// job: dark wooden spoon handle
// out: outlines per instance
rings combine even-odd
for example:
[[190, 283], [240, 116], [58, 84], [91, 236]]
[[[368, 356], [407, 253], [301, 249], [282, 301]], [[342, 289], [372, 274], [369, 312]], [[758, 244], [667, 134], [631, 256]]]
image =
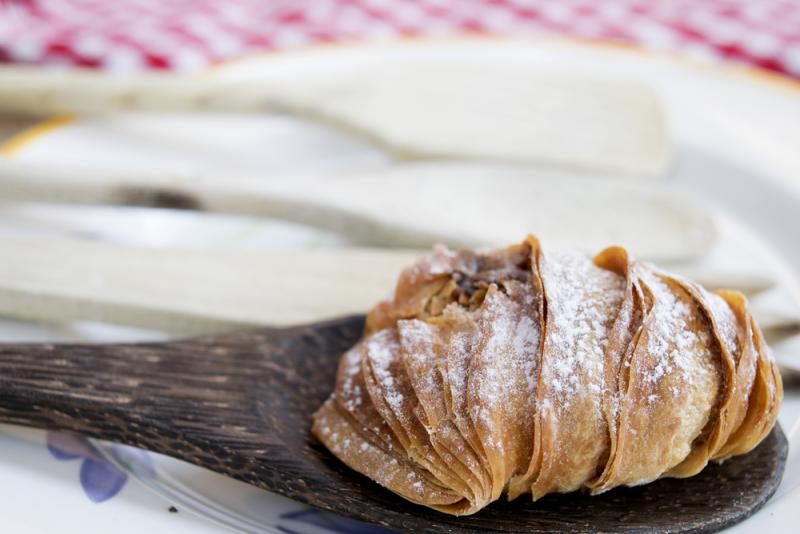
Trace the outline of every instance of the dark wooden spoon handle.
[[248, 437], [247, 428], [257, 416], [253, 406], [252, 391], [264, 368], [257, 354], [230, 350], [224, 345], [208, 345], [215, 340], [210, 337], [207, 344], [202, 340], [157, 344], [111, 345], [0, 345], [0, 420], [12, 424], [72, 431], [90, 436], [184, 457], [209, 451], [211, 441], [215, 443], [213, 451], [231, 440], [234, 434], [239, 441]]
[[317, 459], [316, 452], [309, 448], [308, 431], [312, 414], [332, 388], [337, 359], [363, 332], [363, 317], [355, 316], [319, 324], [283, 329], [270, 329], [160, 343], [103, 345], [99, 344], [0, 344], [0, 422], [33, 427], [65, 430], [166, 454], [285, 495], [301, 498], [308, 493], [303, 467], [309, 458]]

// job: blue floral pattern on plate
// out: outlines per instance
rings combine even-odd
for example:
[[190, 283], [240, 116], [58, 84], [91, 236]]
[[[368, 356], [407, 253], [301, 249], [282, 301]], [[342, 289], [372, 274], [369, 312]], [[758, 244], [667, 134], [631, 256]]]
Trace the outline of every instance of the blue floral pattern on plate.
[[[47, 448], [53, 457], [60, 461], [81, 460], [79, 477], [81, 486], [85, 494], [92, 502], [101, 503], [117, 495], [123, 488], [128, 480], [128, 475], [106, 460], [86, 438], [62, 432], [48, 431], [46, 437]], [[147, 454], [143, 451], [129, 447], [115, 446], [124, 448], [126, 454], [134, 454], [145, 460], [143, 465], [149, 465]]]
[[[46, 435], [47, 448], [53, 457], [60, 461], [68, 461], [77, 460], [81, 462], [79, 480], [84, 493], [92, 502], [102, 503], [117, 495], [124, 487], [129, 479], [128, 474], [109, 461], [87, 438], [63, 432], [48, 431]], [[302, 527], [310, 527], [337, 534], [394, 534], [394, 531], [315, 509], [307, 508], [279, 514], [281, 524], [276, 527], [285, 534], [302, 534], [307, 530]], [[124, 445], [110, 444], [113, 451], [111, 455], [115, 462], [121, 463], [124, 469], [137, 476], [152, 477], [156, 475], [151, 458], [145, 451]]]

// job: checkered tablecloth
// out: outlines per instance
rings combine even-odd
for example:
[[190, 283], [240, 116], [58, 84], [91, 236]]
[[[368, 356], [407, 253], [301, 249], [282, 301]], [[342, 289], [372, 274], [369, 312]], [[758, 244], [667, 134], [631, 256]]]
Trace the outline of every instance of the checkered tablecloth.
[[404, 35], [436, 35], [469, 32], [496, 34], [552, 34], [633, 42], [653, 49], [679, 51], [692, 55], [743, 62], [800, 77], [800, 0], [0, 0], [0, 61], [88, 66], [124, 71], [151, 69], [197, 70], [210, 63], [266, 49], [283, 49], [317, 42], [375, 39]]

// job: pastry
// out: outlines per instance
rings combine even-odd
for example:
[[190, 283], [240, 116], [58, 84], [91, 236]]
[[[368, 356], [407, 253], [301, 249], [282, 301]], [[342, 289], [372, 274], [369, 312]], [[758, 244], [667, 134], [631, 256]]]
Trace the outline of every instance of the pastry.
[[451, 252], [443, 246], [402, 273], [392, 296], [369, 311], [364, 337], [342, 357], [334, 391], [314, 416], [313, 433], [342, 462], [410, 501], [453, 515], [473, 514], [505, 493], [511, 499], [530, 493], [535, 501], [548, 493], [582, 490], [595, 494], [620, 486], [645, 484], [661, 477], [688, 477], [699, 473], [709, 461], [720, 461], [752, 450], [773, 428], [783, 391], [777, 367], [741, 294], [731, 291], [708, 292], [697, 284], [635, 260], [621, 247], [609, 247], [591, 260], [575, 252], [547, 249], [532, 235], [520, 244], [497, 250]]

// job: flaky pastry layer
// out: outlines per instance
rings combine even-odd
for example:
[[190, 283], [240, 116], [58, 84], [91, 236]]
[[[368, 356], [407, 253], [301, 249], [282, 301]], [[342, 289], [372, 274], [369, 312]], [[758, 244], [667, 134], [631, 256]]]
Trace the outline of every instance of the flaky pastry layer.
[[782, 386], [776, 365], [742, 295], [733, 291], [708, 292], [697, 284], [635, 260], [621, 247], [608, 248], [591, 260], [575, 252], [547, 249], [532, 235], [525, 242], [500, 250], [451, 252], [442, 246], [402, 273], [392, 297], [370, 310], [364, 337], [342, 357], [334, 392], [314, 416], [313, 433], [344, 463], [410, 501], [453, 515], [473, 514], [505, 493], [512, 499], [530, 492], [535, 500], [549, 493], [582, 490], [597, 494], [618, 486], [643, 484], [662, 477], [688, 477], [700, 472], [708, 462], [746, 453], [756, 446], [773, 428], [782, 396]]

